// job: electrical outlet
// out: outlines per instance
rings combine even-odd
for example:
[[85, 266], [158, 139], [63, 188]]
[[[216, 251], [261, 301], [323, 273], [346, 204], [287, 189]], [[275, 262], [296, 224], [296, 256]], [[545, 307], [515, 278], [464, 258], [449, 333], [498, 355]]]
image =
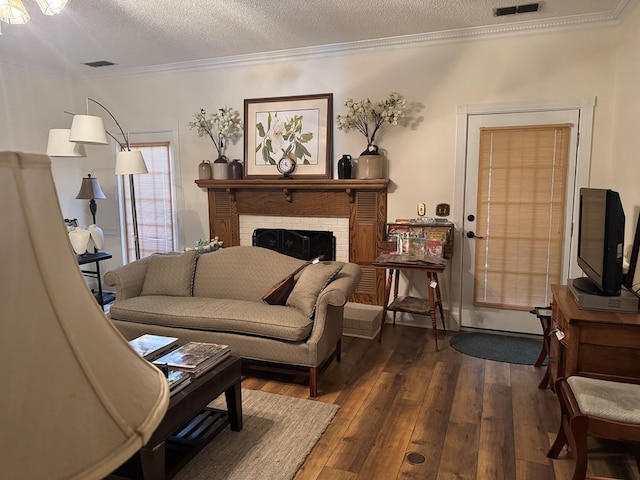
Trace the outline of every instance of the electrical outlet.
[[417, 212], [419, 216], [424, 216], [426, 212], [426, 205], [423, 203], [419, 203], [417, 207]]

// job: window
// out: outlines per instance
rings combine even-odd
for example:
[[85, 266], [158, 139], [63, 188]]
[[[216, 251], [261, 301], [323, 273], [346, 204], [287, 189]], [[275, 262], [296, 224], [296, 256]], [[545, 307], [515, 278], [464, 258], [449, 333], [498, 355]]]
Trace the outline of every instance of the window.
[[[141, 259], [157, 252], [167, 252], [176, 250], [174, 222], [175, 210], [175, 204], [172, 192], [172, 171], [170, 157], [170, 142], [154, 142], [152, 143], [132, 143], [131, 147], [141, 151], [149, 173], [141, 175], [134, 175], [135, 201]], [[121, 178], [124, 208], [126, 250], [125, 256], [128, 262], [135, 260], [134, 235], [131, 214], [131, 203], [129, 183], [129, 175], [125, 175]]]

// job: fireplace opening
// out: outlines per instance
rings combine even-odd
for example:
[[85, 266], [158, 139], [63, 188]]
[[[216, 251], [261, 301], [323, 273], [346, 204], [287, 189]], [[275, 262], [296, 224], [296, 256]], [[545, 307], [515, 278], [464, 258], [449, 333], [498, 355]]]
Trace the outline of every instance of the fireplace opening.
[[252, 245], [271, 249], [280, 253], [303, 260], [309, 260], [322, 256], [321, 260], [335, 260], [336, 256], [336, 240], [332, 231], [297, 230], [268, 228], [259, 228], [254, 230], [252, 237]]

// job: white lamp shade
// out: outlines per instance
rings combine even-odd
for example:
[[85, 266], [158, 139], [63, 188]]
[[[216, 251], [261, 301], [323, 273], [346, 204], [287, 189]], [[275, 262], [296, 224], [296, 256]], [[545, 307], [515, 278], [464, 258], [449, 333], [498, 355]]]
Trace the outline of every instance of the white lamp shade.
[[104, 122], [102, 118], [97, 116], [83, 115], [74, 115], [70, 132], [69, 141], [83, 144], [102, 145], [108, 145], [108, 137], [104, 126]]
[[131, 151], [122, 151], [117, 153], [115, 171], [115, 175], [138, 174], [144, 174], [148, 173], [148, 170], [141, 152], [137, 150], [133, 150]]
[[78, 478], [87, 479], [102, 479], [123, 463], [148, 441], [165, 414], [169, 400], [168, 384], [162, 372], [137, 354], [105, 315], [87, 286], [69, 242], [51, 172], [51, 161], [47, 155], [0, 152], [0, 217], [10, 228], [0, 229], [0, 259], [4, 268], [0, 280], [0, 304], [2, 311], [0, 326], [0, 362], [4, 366], [3, 393], [0, 397], [0, 461], [2, 477], [13, 480]]
[[51, 157], [79, 157], [84, 158], [86, 155], [84, 145], [72, 142], [69, 141], [70, 133], [70, 129], [50, 129], [49, 132], [47, 148], [47, 154]]

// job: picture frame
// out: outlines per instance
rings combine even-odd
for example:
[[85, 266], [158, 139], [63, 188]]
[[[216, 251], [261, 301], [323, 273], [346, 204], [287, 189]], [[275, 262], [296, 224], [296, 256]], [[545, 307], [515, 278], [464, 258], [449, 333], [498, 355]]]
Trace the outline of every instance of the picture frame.
[[332, 141], [333, 93], [249, 99], [244, 99], [244, 113], [245, 125], [244, 135], [245, 143], [244, 148], [245, 178], [271, 178], [284, 176], [278, 170], [278, 161], [286, 155], [296, 163], [295, 169], [289, 177], [322, 178], [332, 178]]

